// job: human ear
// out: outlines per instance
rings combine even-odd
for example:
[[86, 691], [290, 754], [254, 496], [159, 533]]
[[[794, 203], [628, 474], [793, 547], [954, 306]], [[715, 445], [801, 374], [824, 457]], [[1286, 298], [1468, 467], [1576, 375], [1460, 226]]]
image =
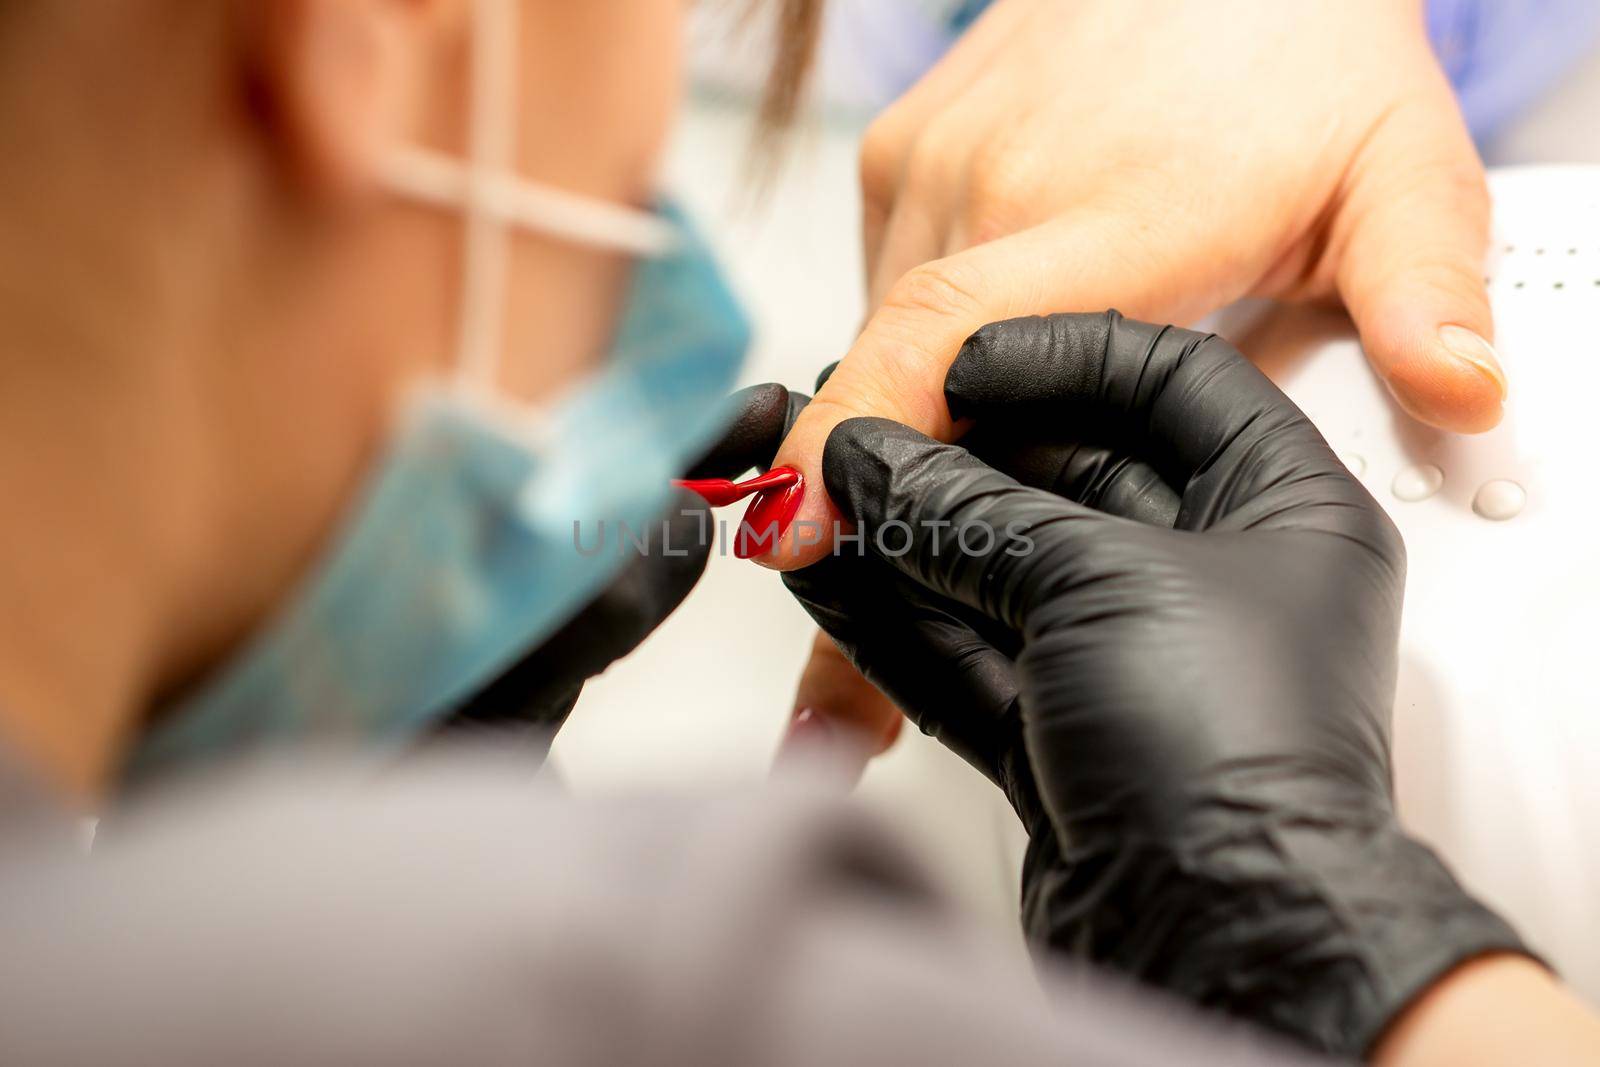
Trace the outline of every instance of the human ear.
[[255, 92], [291, 180], [314, 195], [336, 197], [361, 191], [377, 182], [386, 153], [405, 137], [416, 101], [428, 90], [420, 83], [433, 68], [426, 59], [434, 53], [434, 36], [445, 31], [446, 21], [438, 16], [448, 0], [273, 0], [269, 3], [246, 2], [250, 13], [241, 19]]

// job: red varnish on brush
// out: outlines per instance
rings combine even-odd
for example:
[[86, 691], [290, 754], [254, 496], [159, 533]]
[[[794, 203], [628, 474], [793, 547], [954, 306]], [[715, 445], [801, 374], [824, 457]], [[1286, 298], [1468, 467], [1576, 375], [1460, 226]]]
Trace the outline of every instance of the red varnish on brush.
[[752, 494], [772, 489], [783, 488], [799, 484], [803, 479], [799, 472], [793, 468], [779, 467], [759, 476], [737, 483], [727, 479], [708, 479], [674, 480], [674, 486], [688, 489], [699, 495], [711, 506], [718, 507], [734, 503]]
[[737, 483], [727, 479], [707, 479], [675, 480], [673, 484], [694, 491], [713, 507], [726, 506], [756, 493], [741, 523], [735, 542], [735, 555], [743, 560], [765, 552], [774, 551], [798, 510], [804, 495], [804, 480], [799, 470], [779, 466], [757, 477]]

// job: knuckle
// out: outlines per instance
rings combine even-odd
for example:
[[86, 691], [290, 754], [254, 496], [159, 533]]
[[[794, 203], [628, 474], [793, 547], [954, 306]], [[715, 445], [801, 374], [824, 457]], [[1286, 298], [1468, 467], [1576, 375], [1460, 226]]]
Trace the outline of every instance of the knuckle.
[[885, 203], [892, 199], [908, 149], [909, 137], [892, 108], [870, 124], [862, 139], [859, 157], [859, 175], [864, 197], [871, 203]]
[[1025, 164], [1012, 152], [985, 151], [979, 154], [972, 163], [962, 204], [962, 222], [972, 244], [980, 244], [1015, 231], [1023, 222], [1032, 183]]
[[910, 149], [904, 180], [909, 190], [919, 193], [935, 193], [953, 188], [959, 175], [964, 156], [960, 131], [943, 122], [934, 122], [923, 130]]
[[[826, 398], [818, 401], [817, 417], [832, 428], [825, 438], [828, 442], [845, 424], [885, 417], [897, 422], [909, 422], [915, 416], [904, 404], [911, 384], [899, 378], [900, 368], [892, 361], [875, 368], [876, 373], [869, 379], [855, 381], [836, 398]], [[846, 429], [845, 434], [866, 430], [867, 426], [859, 423]]]
[[1380, 508], [1374, 508], [1377, 514], [1378, 538], [1379, 549], [1382, 556], [1403, 577], [1408, 564], [1408, 551], [1403, 535], [1391, 517]]
[[1402, 583], [1407, 569], [1407, 548], [1402, 534], [1388, 514], [1362, 491], [1357, 490], [1366, 502], [1353, 513], [1359, 518], [1348, 531], [1357, 542], [1365, 546], [1371, 556], [1378, 564]]
[[975, 324], [982, 322], [982, 281], [976, 269], [953, 257], [923, 264], [906, 273], [892, 286], [884, 301], [884, 308], [889, 311], [941, 318], [961, 318], [973, 320]]
[[1429, 101], [1399, 108], [1389, 118], [1386, 128], [1373, 144], [1374, 165], [1366, 173], [1375, 209], [1386, 203], [1398, 212], [1420, 209], [1434, 215], [1448, 215], [1487, 230], [1492, 204], [1485, 170], [1463, 128], [1442, 130], [1437, 126]]
[[1441, 187], [1451, 203], [1483, 222], [1486, 227], [1491, 211], [1491, 199], [1486, 172], [1475, 162], [1471, 165], [1451, 165], [1441, 177]]
[[1447, 214], [1460, 222], [1468, 222], [1487, 231], [1491, 208], [1491, 202], [1486, 173], [1475, 157], [1463, 160], [1453, 152], [1441, 151], [1432, 158], [1420, 159], [1410, 167], [1395, 165], [1395, 171], [1400, 187], [1394, 191], [1397, 196], [1430, 206], [1433, 212]]
[[917, 424], [936, 419], [945, 409], [942, 392], [945, 367], [971, 331], [994, 316], [985, 313], [981, 278], [975, 266], [954, 258], [922, 264], [897, 281], [862, 336], [871, 343], [875, 372], [870, 383], [859, 383], [874, 398], [873, 411], [895, 412], [899, 421]]
[[956, 256], [927, 262], [907, 271], [891, 289], [885, 304], [895, 308], [947, 316], [964, 316], [978, 311], [983, 306], [981, 274], [975, 266]]
[[1427, 289], [1487, 306], [1482, 262], [1489, 244], [1490, 201], [1484, 177], [1469, 167], [1448, 166], [1422, 169], [1410, 176], [1403, 187], [1375, 193], [1367, 209], [1356, 213], [1338, 267], [1338, 288], [1348, 296], [1365, 303], [1389, 291]]

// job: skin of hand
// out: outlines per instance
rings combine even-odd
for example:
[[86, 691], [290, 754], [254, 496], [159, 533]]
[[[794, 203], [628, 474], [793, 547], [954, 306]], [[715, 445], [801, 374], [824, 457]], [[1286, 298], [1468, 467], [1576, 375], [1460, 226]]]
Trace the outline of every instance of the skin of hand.
[[1031, 833], [1023, 874], [1023, 922], [1034, 940], [1344, 1056], [1363, 1055], [1416, 998], [1460, 964], [1490, 953], [1525, 952], [1514, 931], [1465, 892], [1430, 851], [1402, 831], [1394, 811], [1389, 742], [1405, 559], [1397, 530], [1300, 411], [1255, 368], [1217, 337], [1137, 323], [1112, 313], [1019, 319], [984, 328], [966, 345], [945, 382], [951, 409], [1012, 441], [1012, 465], [1057, 491], [1028, 487], [966, 450], [885, 419], [854, 418], [834, 429], [823, 458], [828, 490], [870, 546], [785, 577], [816, 620], [912, 718], [1000, 784]]
[[1524, 1064], [1600, 1065], [1600, 1019], [1547, 971], [1523, 957], [1492, 956], [1463, 965], [1426, 993], [1379, 1042], [1371, 1061], [1379, 1067], [1517, 1067]]
[[[1506, 382], [1490, 343], [1494, 332], [1481, 268], [1488, 238], [1488, 200], [1483, 169], [1425, 32], [1421, 0], [1219, 0], [1202, 4], [1176, 0], [998, 0], [933, 70], [870, 127], [861, 150], [865, 247], [871, 316], [837, 373], [799, 421], [776, 460], [802, 470], [811, 485], [798, 519], [824, 525], [835, 518], [819, 477], [822, 448], [833, 426], [856, 415], [889, 417], [944, 441], [957, 435], [941, 394], [945, 371], [964, 339], [986, 323], [1023, 315], [1117, 307], [1135, 317], [1185, 323], [1247, 295], [1298, 301], [1341, 300], [1351, 312], [1371, 363], [1403, 408], [1424, 422], [1459, 431], [1484, 431], [1499, 421]], [[869, 688], [816, 664], [795, 708], [860, 719], [845, 693], [870, 703]], [[815, 563], [823, 550], [788, 539], [762, 562], [787, 571]]]

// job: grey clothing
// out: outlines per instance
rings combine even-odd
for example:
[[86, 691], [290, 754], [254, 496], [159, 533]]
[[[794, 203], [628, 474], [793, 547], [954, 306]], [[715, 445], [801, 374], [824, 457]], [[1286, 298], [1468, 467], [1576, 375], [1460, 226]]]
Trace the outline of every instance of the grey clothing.
[[0, 822], [0, 1064], [307, 1065], [311, 1064], [788, 1065], [813, 1064], [1020, 1065], [1291, 1064], [1304, 1062], [1248, 1032], [1220, 1028], [1180, 1007], [1095, 975], [1066, 973], [1041, 982], [1027, 963], [962, 916], [899, 841], [846, 801], [791, 789], [587, 800], [556, 793], [526, 762], [476, 751], [437, 756], [395, 769], [330, 760], [231, 771], [145, 801], [105, 824], [92, 855], [62, 844], [63, 824], [41, 817]]

